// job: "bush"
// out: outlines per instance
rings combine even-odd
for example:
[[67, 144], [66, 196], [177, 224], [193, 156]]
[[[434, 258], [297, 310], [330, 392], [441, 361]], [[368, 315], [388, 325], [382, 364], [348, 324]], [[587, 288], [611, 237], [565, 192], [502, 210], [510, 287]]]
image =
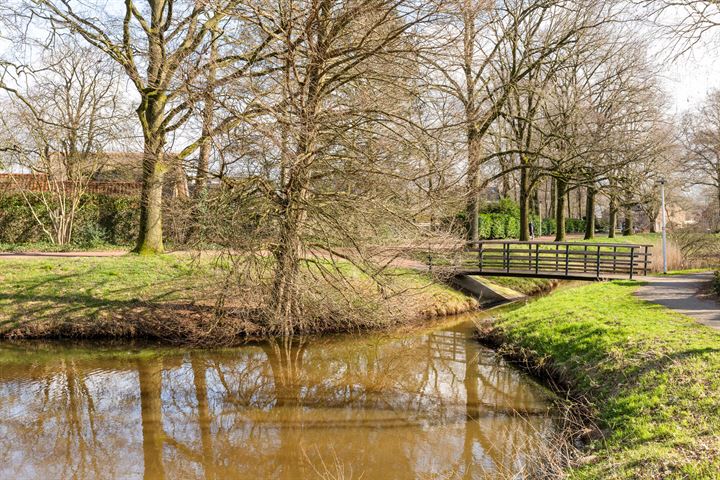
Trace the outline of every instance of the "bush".
[[[479, 239], [497, 239], [520, 238], [520, 206], [510, 198], [503, 198], [497, 202], [489, 203], [481, 208], [478, 221]], [[530, 220], [535, 226], [535, 236], [556, 234], [556, 223], [554, 218], [541, 219], [538, 215], [530, 214]], [[585, 229], [585, 219], [566, 218], [566, 233], [583, 233]], [[455, 216], [455, 221], [461, 225], [467, 225], [466, 214], [463, 210]]]
[[715, 271], [714, 274], [712, 286], [712, 289], [715, 294], [716, 295], [720, 296], [720, 271]]
[[[84, 246], [96, 246], [108, 243], [119, 245], [129, 244], [136, 236], [138, 228], [138, 199], [133, 197], [87, 194], [82, 197], [80, 207], [76, 214], [72, 244]], [[25, 198], [20, 194], [0, 195], [0, 243], [15, 244], [46, 242], [48, 238], [35, 218]], [[30, 199], [33, 208], [41, 221], [46, 225], [50, 224], [47, 208], [42, 201]]]
[[585, 231], [586, 223], [584, 219], [572, 218], [566, 218], [566, 233], [581, 233]]
[[544, 235], [548, 235], [555, 234], [556, 232], [556, 222], [554, 218], [545, 218], [542, 222], [542, 234]]

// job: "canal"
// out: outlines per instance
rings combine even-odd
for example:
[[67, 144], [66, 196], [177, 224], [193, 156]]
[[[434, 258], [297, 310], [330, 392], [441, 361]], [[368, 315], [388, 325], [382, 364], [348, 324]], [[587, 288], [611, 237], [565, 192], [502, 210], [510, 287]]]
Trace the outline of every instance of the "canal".
[[92, 345], [38, 343], [0, 344], [0, 478], [25, 479], [307, 479], [393, 479], [512, 478], [527, 471], [552, 439], [552, 394], [474, 340], [472, 316], [465, 316], [428, 330], [394, 335], [368, 335], [313, 339], [291, 344], [260, 344], [220, 350], [186, 350], [134, 344]]

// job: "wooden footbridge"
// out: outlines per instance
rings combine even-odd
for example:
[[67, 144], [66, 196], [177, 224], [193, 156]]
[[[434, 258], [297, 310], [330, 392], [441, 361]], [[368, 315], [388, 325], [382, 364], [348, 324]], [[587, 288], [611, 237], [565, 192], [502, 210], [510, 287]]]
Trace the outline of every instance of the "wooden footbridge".
[[649, 271], [651, 263], [651, 245], [603, 243], [528, 241], [503, 240], [469, 242], [465, 248], [450, 255], [435, 257], [435, 266], [433, 256], [429, 256], [430, 268], [454, 276], [469, 276], [473, 275], [490, 276], [523, 277], [592, 281], [610, 279], [632, 279], [637, 275], [646, 275]]

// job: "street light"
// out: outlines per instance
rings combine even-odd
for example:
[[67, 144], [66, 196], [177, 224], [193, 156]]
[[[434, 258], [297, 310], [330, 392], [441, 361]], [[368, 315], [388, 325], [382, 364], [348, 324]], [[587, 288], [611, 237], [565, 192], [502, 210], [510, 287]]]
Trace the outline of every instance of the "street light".
[[666, 181], [665, 179], [661, 177], [655, 182], [660, 185], [661, 195], [661, 211], [662, 233], [662, 244], [663, 266], [663, 273], [667, 275], [667, 253], [666, 230], [666, 220], [665, 197], [665, 193], [664, 188]]

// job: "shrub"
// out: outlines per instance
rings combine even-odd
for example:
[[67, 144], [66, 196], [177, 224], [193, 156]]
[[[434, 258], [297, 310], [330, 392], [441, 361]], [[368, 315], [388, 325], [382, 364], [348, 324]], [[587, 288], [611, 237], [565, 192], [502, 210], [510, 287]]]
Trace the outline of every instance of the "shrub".
[[548, 235], [555, 234], [556, 232], [556, 222], [554, 218], [545, 218], [542, 222], [542, 234], [544, 235]]
[[[480, 239], [497, 239], [520, 238], [520, 207], [512, 198], [503, 198], [496, 202], [488, 203], [481, 208], [478, 220], [478, 233]], [[530, 220], [535, 226], [535, 235], [553, 235], [556, 231], [556, 223], [554, 218], [546, 218], [542, 219], [537, 215], [531, 213]], [[566, 218], [566, 233], [582, 233], [585, 229], [585, 219]], [[461, 225], [466, 225], [466, 214], [463, 210], [455, 216], [455, 221]]]
[[[133, 197], [113, 196], [98, 194], [87, 194], [82, 197], [80, 207], [76, 214], [72, 244], [86, 246], [96, 246], [106, 243], [121, 245], [130, 243], [136, 237], [138, 226], [138, 199]], [[34, 215], [25, 198], [20, 194], [0, 195], [0, 243], [15, 244], [43, 242], [49, 240]], [[45, 225], [49, 225], [48, 210], [42, 201], [30, 198], [32, 206], [39, 218]]]

